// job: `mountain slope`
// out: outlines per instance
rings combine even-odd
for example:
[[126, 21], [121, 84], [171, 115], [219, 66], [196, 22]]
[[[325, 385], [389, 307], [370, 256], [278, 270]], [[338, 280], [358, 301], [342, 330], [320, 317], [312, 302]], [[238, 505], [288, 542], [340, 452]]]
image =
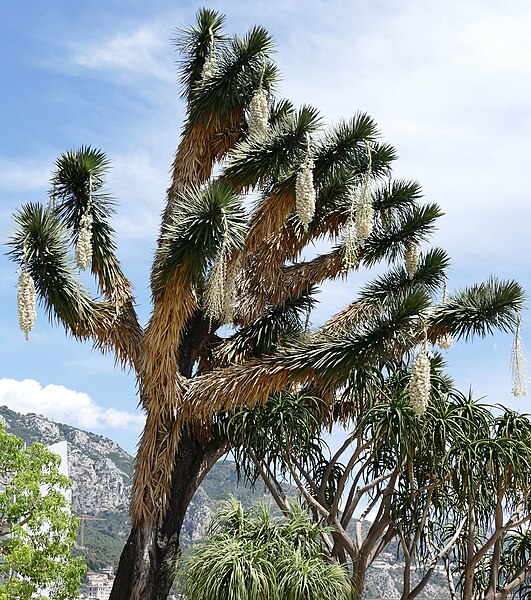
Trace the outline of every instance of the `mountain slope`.
[[[78, 546], [83, 546], [82, 552], [91, 568], [117, 563], [122, 548], [129, 531], [128, 503], [133, 471], [134, 458], [108, 438], [67, 425], [53, 422], [40, 415], [32, 414], [22, 415], [2, 405], [0, 409], [0, 417], [4, 420], [7, 431], [19, 437], [29, 444], [35, 441], [49, 445], [66, 440], [68, 445], [68, 460], [69, 476], [72, 481], [72, 510], [77, 516], [82, 517], [83, 540], [78, 539]], [[220, 500], [232, 494], [237, 496], [247, 505], [255, 503], [264, 496], [259, 485], [254, 491], [238, 485], [234, 464], [229, 461], [221, 461], [216, 464], [194, 496], [183, 525], [181, 537], [184, 546], [198, 542], [206, 536], [211, 516]]]
[[93, 514], [104, 511], [126, 511], [133, 470], [133, 458], [114, 442], [102, 436], [80, 430], [70, 426], [53, 422], [40, 415], [32, 414], [22, 415], [3, 406], [0, 410], [0, 415], [5, 421], [7, 431], [16, 435], [28, 443], [36, 441], [49, 445], [65, 440], [68, 444], [68, 463], [69, 475], [72, 481], [72, 493], [73, 511], [77, 514], [89, 513]]

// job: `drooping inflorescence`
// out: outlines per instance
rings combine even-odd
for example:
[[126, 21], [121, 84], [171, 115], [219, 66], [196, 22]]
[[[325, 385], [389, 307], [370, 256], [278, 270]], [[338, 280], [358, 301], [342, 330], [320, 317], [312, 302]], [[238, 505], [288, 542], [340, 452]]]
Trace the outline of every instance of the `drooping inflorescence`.
[[362, 189], [356, 210], [356, 231], [358, 243], [362, 245], [365, 240], [369, 237], [373, 229], [373, 221], [374, 211], [369, 192]]
[[234, 317], [234, 310], [237, 298], [238, 282], [238, 277], [240, 273], [242, 261], [240, 253], [229, 261], [226, 267], [226, 274], [224, 290], [223, 319], [226, 323], [231, 322]]
[[308, 155], [297, 175], [296, 180], [296, 209], [299, 219], [306, 231], [313, 218], [315, 213], [315, 206], [316, 194], [313, 181], [313, 170], [314, 166], [313, 162]]
[[372, 155], [370, 145], [366, 144], [368, 161], [367, 170], [364, 176], [360, 189], [358, 200], [355, 208], [356, 222], [356, 233], [358, 242], [361, 246], [372, 232], [373, 228], [374, 211], [372, 201], [370, 190], [370, 181], [372, 173]]
[[266, 95], [263, 89], [260, 87], [254, 94], [249, 105], [249, 115], [248, 122], [249, 134], [252, 135], [258, 134], [260, 135], [266, 133], [268, 126], [268, 104]]
[[352, 197], [350, 212], [346, 225], [344, 248], [343, 259], [344, 267], [348, 269], [356, 265], [358, 261], [358, 249], [361, 247], [372, 232], [374, 223], [374, 210], [370, 190], [370, 182], [372, 170], [372, 158], [370, 146], [367, 143], [368, 165], [367, 170], [361, 184]]
[[213, 264], [205, 281], [203, 297], [203, 306], [205, 314], [211, 322], [228, 323], [233, 319], [233, 314], [236, 295], [236, 278], [241, 265], [241, 259], [237, 257], [230, 260], [227, 239], [228, 233], [226, 230], [224, 236], [219, 254], [216, 260]]
[[216, 74], [217, 70], [217, 61], [216, 56], [212, 47], [205, 60], [201, 73], [201, 77], [202, 81], [206, 81], [212, 78]]
[[36, 298], [35, 287], [33, 279], [24, 266], [19, 277], [17, 287], [18, 291], [17, 298], [19, 325], [25, 336], [25, 339], [28, 340], [28, 334], [34, 327], [36, 316]]
[[213, 265], [205, 282], [203, 300], [203, 304], [205, 313], [209, 319], [217, 321], [223, 318], [225, 310], [225, 290], [226, 268], [226, 260], [223, 250], [218, 259]]
[[453, 343], [453, 339], [451, 335], [449, 334], [444, 334], [440, 336], [439, 336], [437, 340], [437, 343], [441, 349], [446, 350], [450, 349], [452, 347]]
[[206, 81], [213, 77], [217, 72], [218, 67], [218, 63], [216, 54], [215, 49], [215, 41], [213, 33], [211, 33], [208, 50], [202, 69], [201, 74], [201, 80]]
[[355, 226], [353, 220], [349, 219], [346, 225], [345, 238], [343, 250], [343, 267], [347, 270], [354, 267], [358, 264], [358, 258], [359, 258], [356, 234]]
[[91, 215], [87, 210], [80, 220], [78, 235], [75, 251], [76, 263], [79, 268], [85, 270], [90, 266], [92, 259], [92, 226], [93, 220]]
[[409, 277], [412, 278], [417, 270], [419, 262], [420, 254], [420, 249], [418, 243], [412, 243], [407, 245], [404, 254], [404, 259], [405, 267]]
[[424, 414], [428, 405], [431, 391], [430, 368], [430, 360], [426, 348], [422, 348], [424, 349], [416, 355], [413, 362], [409, 387], [409, 397], [413, 412], [416, 416], [420, 416]]
[[511, 364], [512, 378], [512, 394], [517, 397], [527, 396], [528, 391], [527, 386], [528, 378], [527, 373], [525, 351], [521, 340], [520, 329], [520, 318], [518, 315], [516, 326], [515, 337], [512, 346]]
[[85, 270], [91, 265], [93, 249], [92, 244], [92, 228], [93, 220], [91, 212], [92, 204], [92, 179], [89, 175], [89, 195], [86, 209], [80, 220], [79, 225], [78, 236], [75, 251], [76, 264], [81, 269]]

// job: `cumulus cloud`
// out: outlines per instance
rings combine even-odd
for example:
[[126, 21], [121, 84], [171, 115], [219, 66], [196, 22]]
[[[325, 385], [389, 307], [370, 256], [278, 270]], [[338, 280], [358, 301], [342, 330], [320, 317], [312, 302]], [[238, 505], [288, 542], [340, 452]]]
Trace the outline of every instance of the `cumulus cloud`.
[[29, 413], [41, 414], [49, 419], [85, 429], [94, 430], [110, 428], [117, 429], [139, 430], [144, 422], [144, 416], [111, 408], [105, 408], [96, 404], [88, 394], [69, 389], [60, 385], [49, 384], [43, 387], [39, 382], [29, 379], [21, 381], [5, 378], [0, 380], [0, 405], [5, 405], [13, 410], [24, 414]]

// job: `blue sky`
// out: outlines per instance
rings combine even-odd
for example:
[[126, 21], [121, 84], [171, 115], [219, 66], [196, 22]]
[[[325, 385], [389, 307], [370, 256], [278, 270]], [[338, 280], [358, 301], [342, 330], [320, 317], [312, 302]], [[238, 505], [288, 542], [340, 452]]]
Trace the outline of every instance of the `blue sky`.
[[[494, 275], [518, 279], [528, 291], [531, 268], [529, 181], [531, 146], [531, 40], [528, 34], [531, 6], [527, 1], [452, 0], [442, 3], [437, 0], [311, 1], [272, 0], [265, 2], [212, 2], [207, 5], [227, 14], [227, 31], [242, 34], [255, 23], [265, 25], [277, 41], [277, 58], [283, 77], [278, 93], [299, 104], [309, 103], [318, 107], [329, 124], [363, 109], [380, 124], [383, 138], [395, 146], [399, 154], [394, 174], [421, 182], [427, 201], [439, 202], [446, 214], [433, 243], [444, 246], [453, 258], [449, 282], [450, 290]], [[6, 3], [0, 25], [0, 70], [3, 79], [0, 118], [0, 239], [4, 242], [12, 228], [11, 213], [25, 201], [45, 201], [54, 160], [61, 152], [88, 144], [105, 150], [113, 164], [108, 189], [120, 203], [114, 223], [118, 238], [118, 251], [125, 270], [134, 283], [139, 313], [144, 323], [149, 315], [148, 273], [171, 163], [183, 121], [172, 40], [178, 28], [191, 23], [199, 3], [187, 2], [116, 0], [78, 2], [29, 0], [23, 3]], [[89, 347], [66, 338], [61, 329], [50, 326], [41, 310], [29, 342], [25, 342], [16, 320], [16, 266], [0, 255], [0, 335], [0, 403], [23, 412], [31, 411], [106, 435], [133, 452], [142, 423], [133, 376], [114, 370], [112, 357], [102, 357]], [[451, 372], [464, 391], [471, 385], [477, 394], [528, 412], [529, 399], [512, 399], [509, 365], [511, 337], [499, 334], [494, 338], [455, 345], [447, 354]], [[325, 284], [316, 323], [351, 301], [364, 275], [351, 276], [346, 284]], [[529, 315], [524, 315], [524, 345], [530, 338]]]

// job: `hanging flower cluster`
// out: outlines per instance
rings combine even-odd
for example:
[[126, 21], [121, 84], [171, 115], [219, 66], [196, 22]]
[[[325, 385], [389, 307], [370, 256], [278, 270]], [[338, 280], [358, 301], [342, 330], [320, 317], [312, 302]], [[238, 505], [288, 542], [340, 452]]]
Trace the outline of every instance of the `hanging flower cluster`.
[[87, 205], [85, 212], [82, 216], [79, 223], [78, 237], [75, 250], [76, 263], [79, 268], [84, 270], [88, 268], [92, 261], [92, 255], [93, 251], [92, 244], [92, 229], [93, 219], [91, 214], [92, 200], [92, 179], [89, 174], [89, 193]]
[[444, 334], [437, 338], [437, 343], [441, 349], [447, 350], [451, 348], [453, 344], [453, 339], [451, 335], [449, 334]]
[[369, 191], [368, 185], [364, 183], [356, 209], [356, 231], [359, 244], [362, 245], [373, 230], [373, 223], [374, 211]]
[[205, 282], [203, 298], [203, 306], [206, 316], [212, 321], [227, 323], [232, 322], [237, 289], [237, 284], [236, 279], [241, 267], [241, 257], [236, 257], [228, 263], [227, 259], [228, 255], [227, 246], [227, 232], [225, 232], [225, 237], [222, 243], [221, 251], [218, 258], [212, 267]]
[[425, 347], [415, 358], [413, 362], [411, 376], [409, 386], [409, 399], [415, 415], [420, 416], [424, 414], [428, 405], [431, 391], [430, 374], [430, 361]]
[[210, 320], [223, 320], [225, 309], [225, 293], [226, 263], [225, 254], [222, 250], [218, 259], [213, 265], [205, 282], [205, 286], [203, 298], [203, 304], [205, 313]]
[[201, 78], [203, 82], [213, 77], [217, 72], [217, 63], [216, 56], [214, 52], [212, 46], [205, 60], [201, 73]]
[[348, 219], [346, 226], [345, 240], [343, 250], [343, 265], [346, 270], [355, 267], [358, 263], [358, 245], [355, 224], [352, 218]]
[[234, 308], [236, 303], [237, 295], [238, 276], [241, 270], [241, 255], [236, 256], [238, 257], [232, 259], [226, 269], [226, 275], [224, 291], [224, 299], [223, 314], [225, 322], [231, 322], [234, 315]]
[[404, 252], [404, 257], [405, 267], [408, 274], [409, 278], [412, 278], [416, 271], [418, 267], [420, 255], [420, 250], [419, 245], [415, 243], [410, 243], [406, 248]]
[[36, 316], [36, 298], [35, 287], [33, 279], [24, 266], [19, 277], [17, 286], [18, 292], [17, 296], [18, 310], [19, 325], [25, 336], [25, 339], [28, 340], [28, 334], [34, 327]]
[[372, 172], [372, 155], [370, 146], [366, 142], [366, 147], [368, 162], [367, 168], [360, 191], [358, 201], [355, 208], [356, 220], [356, 230], [358, 242], [361, 246], [373, 230], [373, 225], [374, 211], [370, 191], [370, 180]]
[[512, 347], [511, 365], [512, 377], [512, 394], [516, 397], [526, 396], [528, 392], [527, 389], [527, 382], [528, 380], [526, 366], [526, 360], [525, 353], [520, 334], [520, 317], [518, 317], [516, 327], [515, 336]]
[[308, 157], [300, 170], [297, 174], [295, 191], [296, 193], [296, 209], [300, 221], [306, 231], [314, 216], [315, 212], [315, 206], [316, 194], [313, 182], [313, 174], [314, 162]]
[[252, 135], [258, 134], [259, 135], [266, 133], [268, 126], [268, 104], [266, 95], [261, 86], [254, 94], [250, 102], [249, 109], [249, 117], [248, 122], [249, 134]]
[[92, 226], [93, 220], [91, 215], [88, 210], [87, 210], [81, 218], [79, 225], [78, 237], [75, 252], [77, 266], [81, 269], [85, 270], [90, 266], [92, 259]]
[[370, 191], [370, 181], [372, 170], [372, 158], [370, 146], [367, 143], [368, 164], [368, 168], [358, 193], [353, 195], [350, 211], [350, 215], [347, 221], [345, 239], [343, 259], [344, 267], [348, 269], [354, 266], [358, 263], [358, 250], [369, 236], [372, 233], [374, 221], [374, 211]]

